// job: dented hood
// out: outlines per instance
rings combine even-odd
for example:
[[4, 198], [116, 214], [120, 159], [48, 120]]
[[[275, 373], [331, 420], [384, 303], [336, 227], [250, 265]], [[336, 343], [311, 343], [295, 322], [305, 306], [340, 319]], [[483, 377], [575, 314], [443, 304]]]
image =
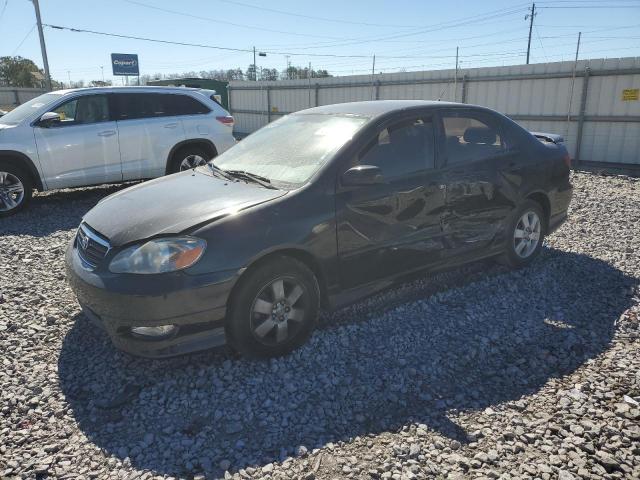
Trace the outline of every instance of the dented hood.
[[84, 216], [83, 221], [95, 230], [109, 239], [112, 246], [118, 246], [158, 235], [179, 233], [193, 226], [213, 221], [246, 208], [286, 195], [286, 190], [269, 189], [256, 184], [222, 179], [206, 173], [204, 168], [159, 178], [133, 186], [106, 197]]

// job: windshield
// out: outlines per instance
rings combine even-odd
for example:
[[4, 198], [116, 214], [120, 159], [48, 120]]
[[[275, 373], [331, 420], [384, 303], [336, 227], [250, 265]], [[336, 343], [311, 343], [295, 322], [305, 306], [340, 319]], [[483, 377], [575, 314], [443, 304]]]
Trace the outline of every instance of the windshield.
[[331, 159], [338, 150], [351, 139], [355, 133], [369, 118], [345, 116], [304, 114], [286, 116], [266, 126], [252, 134], [229, 150], [214, 159], [215, 165], [224, 170], [243, 171], [264, 177], [273, 183], [289, 184], [293, 185], [306, 183], [319, 168]]
[[0, 124], [16, 125], [32, 115], [42, 107], [49, 104], [53, 101], [61, 98], [61, 94], [51, 93], [46, 93], [24, 103], [0, 118]]

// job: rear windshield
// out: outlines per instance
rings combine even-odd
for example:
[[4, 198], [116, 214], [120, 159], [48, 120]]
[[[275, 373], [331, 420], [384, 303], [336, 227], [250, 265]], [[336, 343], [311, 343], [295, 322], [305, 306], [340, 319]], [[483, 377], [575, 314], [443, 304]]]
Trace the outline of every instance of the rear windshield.
[[8, 125], [15, 125], [32, 116], [37, 111], [43, 107], [61, 98], [61, 94], [53, 93], [46, 93], [24, 103], [0, 118], [0, 123]]

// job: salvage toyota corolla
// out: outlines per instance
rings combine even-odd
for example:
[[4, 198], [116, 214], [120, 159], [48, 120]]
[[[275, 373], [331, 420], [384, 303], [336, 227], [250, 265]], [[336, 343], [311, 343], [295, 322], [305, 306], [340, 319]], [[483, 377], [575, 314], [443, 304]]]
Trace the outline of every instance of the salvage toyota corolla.
[[283, 355], [305, 342], [313, 331], [320, 308], [336, 308], [373, 293], [408, 274], [421, 269], [440, 269], [487, 257], [498, 257], [513, 267], [525, 266], [539, 254], [544, 237], [565, 221], [572, 190], [569, 178], [570, 157], [562, 143], [542, 142], [503, 115], [485, 108], [453, 103], [416, 101], [375, 101], [323, 106], [289, 115], [257, 131], [207, 165], [131, 187], [107, 197], [86, 214], [66, 254], [68, 278], [88, 319], [105, 329], [117, 347], [137, 355], [160, 357], [196, 351], [227, 343], [245, 355], [265, 357]]

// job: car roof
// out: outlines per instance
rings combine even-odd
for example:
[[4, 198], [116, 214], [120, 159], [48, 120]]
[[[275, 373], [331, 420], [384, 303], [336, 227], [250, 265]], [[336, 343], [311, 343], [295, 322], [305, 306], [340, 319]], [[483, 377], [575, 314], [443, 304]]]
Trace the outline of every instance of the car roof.
[[349, 115], [364, 116], [372, 118], [393, 112], [408, 109], [424, 107], [442, 107], [461, 106], [468, 107], [472, 105], [451, 102], [416, 100], [377, 100], [373, 101], [349, 102], [315, 107], [297, 112], [294, 114], [306, 114]]
[[108, 86], [104, 87], [92, 87], [58, 90], [51, 92], [62, 95], [70, 94], [79, 92], [86, 93], [106, 93], [110, 92], [129, 93], [171, 93], [200, 92], [204, 89], [199, 88], [168, 86]]

